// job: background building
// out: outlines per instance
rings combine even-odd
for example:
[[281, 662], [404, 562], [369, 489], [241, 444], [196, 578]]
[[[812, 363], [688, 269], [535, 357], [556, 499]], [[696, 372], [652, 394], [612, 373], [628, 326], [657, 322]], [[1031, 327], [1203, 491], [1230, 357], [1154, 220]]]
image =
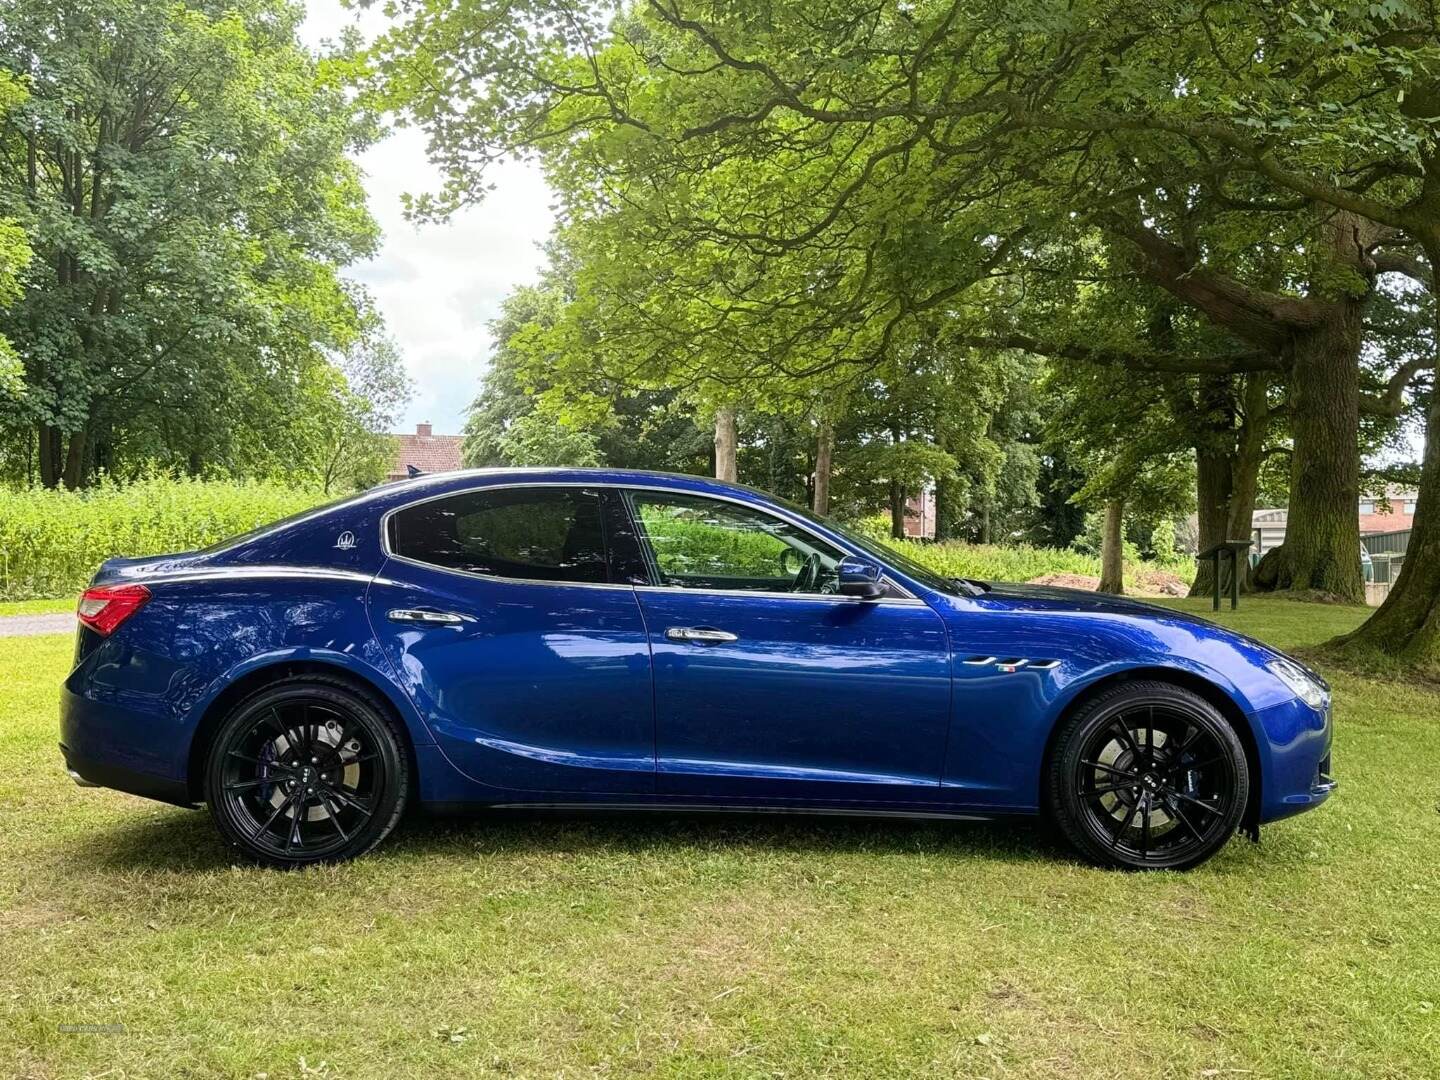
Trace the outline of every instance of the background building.
[[386, 481], [406, 479], [410, 465], [424, 473], [435, 473], [451, 471], [461, 468], [461, 451], [463, 435], [433, 435], [431, 422], [417, 424], [415, 433], [395, 434], [396, 452]]

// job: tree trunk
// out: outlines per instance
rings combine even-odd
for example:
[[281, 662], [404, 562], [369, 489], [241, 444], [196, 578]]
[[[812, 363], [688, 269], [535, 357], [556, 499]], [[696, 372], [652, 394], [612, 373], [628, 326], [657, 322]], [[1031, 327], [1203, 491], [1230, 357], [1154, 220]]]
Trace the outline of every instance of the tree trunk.
[[[1232, 449], [1218, 450], [1213, 440], [1197, 447], [1198, 549], [1203, 551], [1223, 541], [1250, 539], [1253, 529], [1253, 516], [1270, 423], [1268, 398], [1269, 378], [1263, 375], [1250, 375], [1246, 381], [1242, 413]], [[1190, 592], [1190, 596], [1209, 596], [1214, 590], [1214, 564], [1207, 559], [1197, 564], [1197, 573]], [[1242, 561], [1240, 589], [1247, 592], [1251, 586], [1250, 565]], [[1230, 563], [1221, 561], [1222, 590], [1229, 590]]]
[[904, 539], [906, 535], [905, 528], [905, 512], [906, 506], [905, 489], [899, 480], [891, 480], [890, 486], [891, 536], [896, 539]]
[[56, 488], [61, 481], [60, 442], [59, 432], [51, 426], [42, 424], [38, 429], [38, 459], [41, 484], [47, 488]]
[[938, 543], [952, 539], [953, 533], [954, 509], [951, 504], [953, 488], [951, 480], [941, 477], [935, 481], [935, 523], [934, 538]]
[[1098, 592], [1117, 595], [1124, 595], [1123, 572], [1123, 536], [1124, 500], [1113, 499], [1106, 503], [1101, 555], [1102, 569]]
[[[1379, 656], [1440, 676], [1440, 500], [1440, 413], [1440, 392], [1432, 393], [1427, 415], [1426, 440], [1418, 498], [1402, 569], [1382, 605], [1358, 629], [1330, 643], [1328, 647], [1358, 659]], [[1438, 277], [1431, 290], [1440, 289], [1440, 243], [1433, 248], [1427, 244], [1426, 254]], [[1440, 310], [1435, 313], [1440, 324]]]
[[819, 515], [829, 514], [829, 494], [834, 448], [834, 428], [828, 423], [823, 423], [820, 428], [817, 439], [815, 466], [813, 477], [813, 493], [812, 510]]
[[1365, 601], [1358, 528], [1359, 458], [1357, 439], [1359, 414], [1359, 358], [1362, 302], [1344, 299], [1333, 303], [1324, 324], [1296, 337], [1290, 383], [1289, 413], [1294, 443], [1286, 542], [1266, 556], [1254, 576], [1258, 587], [1301, 592], [1317, 592], [1355, 603]]
[[85, 478], [85, 456], [87, 433], [83, 429], [71, 435], [67, 452], [63, 479], [67, 489], [75, 490], [82, 486]]
[[[1235, 454], [1207, 447], [1198, 447], [1197, 452], [1196, 484], [1198, 529], [1197, 542], [1199, 551], [1203, 552], [1226, 539], [1232, 514], [1231, 510]], [[1214, 568], [1211, 560], [1200, 560], [1197, 564], [1197, 573], [1190, 592], [1190, 596], [1205, 596], [1214, 592]]]
[[715, 475], [717, 479], [733, 483], [738, 481], [738, 469], [737, 462], [738, 440], [735, 409], [731, 407], [724, 407], [717, 410], [715, 417]]

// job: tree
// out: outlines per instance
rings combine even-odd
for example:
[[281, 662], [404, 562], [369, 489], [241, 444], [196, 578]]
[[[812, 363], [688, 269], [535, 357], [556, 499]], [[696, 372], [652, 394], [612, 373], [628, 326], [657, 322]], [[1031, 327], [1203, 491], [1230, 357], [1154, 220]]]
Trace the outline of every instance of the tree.
[[[575, 216], [615, 222], [605, 248], [636, 253], [618, 271], [637, 279], [616, 292], [630, 326], [656, 343], [664, 379], [727, 378], [727, 360], [740, 356], [747, 381], [775, 373], [793, 378], [883, 362], [906, 326], [927, 313], [952, 310], [975, 284], [1033, 254], [1028, 240], [1082, 227], [1103, 230], [1145, 276], [1234, 337], [1226, 352], [1199, 358], [1146, 357], [1148, 364], [1210, 374], [1295, 370], [1300, 388], [1314, 382], [1316, 356], [1336, 357], [1338, 407], [1300, 391], [1294, 403], [1297, 538], [1286, 583], [1357, 593], [1359, 580], [1329, 557], [1347, 546], [1334, 528], [1338, 508], [1359, 484], [1354, 452], [1339, 435], [1358, 424], [1355, 317], [1367, 292], [1340, 223], [1316, 214], [1310, 200], [1269, 205], [1253, 190], [1231, 191], [1225, 169], [1167, 134], [1108, 123], [1113, 102], [1162, 110], [1178, 76], [1212, 79], [1255, 28], [1239, 18], [1219, 57], [1190, 9], [1114, 4], [1057, 13], [1051, 5], [919, 5], [856, 20], [846, 4], [775, 4], [696, 10], [657, 0], [624, 9], [537, 0], [528, 4], [408, 5], [415, 17], [381, 45], [379, 71], [388, 101], [407, 106], [433, 131], [453, 181], [421, 211], [442, 213], [480, 189], [474, 175], [499, 154], [539, 151]], [[487, 71], [484, 96], [453, 93], [465, 71]], [[1297, 227], [1313, 246], [1287, 260]], [[692, 348], [702, 331], [716, 347]]]
[[1047, 435], [1055, 446], [1065, 446], [1070, 460], [1080, 464], [1087, 479], [1072, 498], [1075, 503], [1102, 511], [1100, 592], [1123, 593], [1124, 541], [1127, 514], [1148, 518], [1172, 518], [1187, 508], [1189, 479], [1193, 474], [1185, 439], [1177, 433], [1177, 421], [1167, 402], [1174, 389], [1171, 376], [1137, 380], [1129, 373], [1115, 368], [1051, 366], [1042, 388], [1053, 402]]
[[[23, 229], [13, 218], [0, 216], [0, 311], [14, 303], [23, 294], [22, 275], [31, 260], [31, 250]], [[0, 401], [6, 396], [17, 397], [23, 382], [19, 359], [9, 341], [0, 334]], [[0, 121], [12, 113], [27, 98], [24, 88], [11, 73], [0, 70]], [[0, 213], [6, 209], [6, 203], [0, 200]]]
[[[453, 179], [421, 212], [443, 212], [481, 189], [474, 176], [499, 155], [538, 151], [565, 193], [569, 213], [626, 220], [636, 257], [625, 270], [659, 281], [644, 294], [669, 297], [664, 321], [648, 308], [631, 312], [633, 326], [671, 328], [667, 373], [690, 378], [712, 355], [684, 351], [702, 325], [719, 340], [743, 333], [746, 373], [799, 376], [885, 361], [892, 338], [924, 313], [975, 314], [975, 287], [1078, 229], [1102, 233], [1125, 264], [1227, 338], [1223, 352], [1192, 355], [1151, 348], [1139, 357], [1145, 369], [1228, 377], [1262, 374], [1283, 385], [1290, 450], [1291, 541], [1270, 566], [1277, 586], [1359, 598], [1353, 514], [1359, 483], [1358, 430], [1363, 409], [1394, 407], [1419, 368], [1390, 371], [1378, 399], [1363, 394], [1363, 330], [1379, 279], [1404, 253], [1386, 247], [1423, 234], [1432, 22], [1423, 5], [1344, 3], [1327, 8], [1114, 2], [1058, 8], [1050, 3], [922, 3], [856, 16], [852, 5], [822, 2], [699, 7], [663, 0], [622, 7], [539, 0], [452, 5], [416, 0], [401, 9], [413, 17], [381, 46], [378, 73], [385, 92], [429, 127]], [[1091, 361], [1128, 363], [1137, 356], [1071, 340], [1059, 344]]]
[[[694, 412], [668, 391], [630, 391], [590, 381], [574, 393], [556, 393], [555, 374], [564, 368], [547, 348], [572, 288], [565, 265], [557, 263], [537, 286], [522, 286], [503, 301], [501, 313], [490, 325], [495, 347], [466, 421], [463, 460], [468, 467], [547, 464], [605, 464], [625, 468], [652, 468], [695, 472], [708, 467], [709, 437], [696, 423]], [[553, 459], [546, 462], [534, 460], [537, 455]]]
[[376, 235], [349, 152], [367, 145], [375, 129], [342, 85], [350, 54], [315, 60], [296, 43], [300, 11], [283, 0], [165, 3], [154, 0], [100, 0], [80, 6], [11, 0], [0, 23], [0, 66], [24, 78], [30, 97], [6, 115], [0, 133], [0, 198], [25, 228], [36, 254], [21, 301], [0, 316], [0, 327], [23, 358], [22, 390], [6, 399], [2, 423], [8, 438], [35, 445], [41, 482], [79, 487], [97, 470], [149, 458], [192, 471], [260, 467], [278, 433], [266, 423], [291, 416], [296, 399], [323, 383], [342, 388], [321, 370], [332, 353], [344, 350], [362, 330], [360, 304], [338, 279], [338, 267], [372, 250]]
[[349, 348], [338, 364], [314, 369], [319, 383], [313, 402], [297, 420], [294, 429], [307, 433], [312, 445], [301, 444], [298, 460], [315, 464], [323, 491], [358, 489], [372, 486], [385, 478], [394, 455], [394, 438], [388, 434], [413, 392], [398, 347], [372, 315], [366, 333]]

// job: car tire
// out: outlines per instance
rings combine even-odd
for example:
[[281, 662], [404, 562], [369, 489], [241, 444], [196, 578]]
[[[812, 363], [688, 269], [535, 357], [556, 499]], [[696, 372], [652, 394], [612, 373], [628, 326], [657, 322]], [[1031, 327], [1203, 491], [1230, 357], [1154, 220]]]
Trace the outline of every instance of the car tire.
[[320, 675], [301, 675], [278, 680], [245, 697], [227, 713], [206, 754], [205, 791], [207, 805], [218, 830], [231, 847], [253, 862], [280, 868], [346, 861], [373, 849], [395, 828], [408, 803], [413, 780], [404, 737], [382, 701], [343, 680]]
[[1081, 856], [1097, 865], [1134, 870], [1189, 869], [1209, 859], [1230, 839], [1242, 820], [1250, 793], [1250, 769], [1244, 748], [1231, 724], [1212, 704], [1191, 690], [1159, 680], [1127, 682], [1096, 693], [1064, 720], [1053, 748], [1046, 775], [1047, 814], [1058, 831]]

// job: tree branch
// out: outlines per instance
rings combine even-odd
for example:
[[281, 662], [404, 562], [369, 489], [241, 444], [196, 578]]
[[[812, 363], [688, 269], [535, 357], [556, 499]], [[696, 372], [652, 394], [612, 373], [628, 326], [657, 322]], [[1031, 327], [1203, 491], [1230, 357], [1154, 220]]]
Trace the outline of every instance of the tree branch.
[[1256, 372], [1282, 371], [1284, 366], [1278, 356], [1260, 351], [1218, 355], [1187, 355], [1161, 352], [1129, 351], [1090, 347], [1071, 343], [1047, 342], [1019, 332], [994, 335], [962, 336], [958, 342], [973, 348], [1017, 349], [1054, 359], [1064, 359], [1137, 371], [1222, 375]]
[[1379, 395], [1361, 394], [1360, 411], [1368, 415], [1398, 417], [1404, 408], [1404, 393], [1412, 379], [1422, 371], [1431, 369], [1434, 365], [1434, 358], [1430, 356], [1421, 356], [1413, 358], [1400, 367], [1389, 379], [1383, 392]]

